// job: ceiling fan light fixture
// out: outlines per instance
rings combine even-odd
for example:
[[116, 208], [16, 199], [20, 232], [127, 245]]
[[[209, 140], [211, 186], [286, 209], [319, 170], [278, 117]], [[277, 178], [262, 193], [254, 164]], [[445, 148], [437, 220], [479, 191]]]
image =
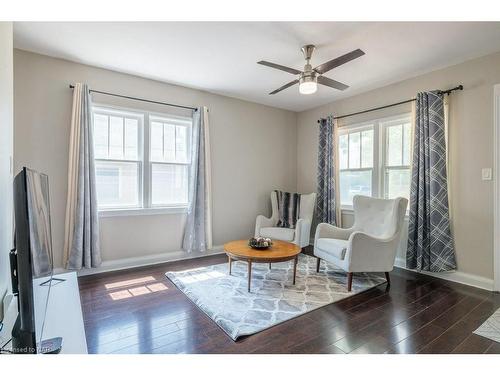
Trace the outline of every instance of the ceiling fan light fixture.
[[304, 55], [305, 61], [304, 69], [302, 71], [292, 68], [263, 60], [257, 62], [258, 64], [283, 71], [297, 76], [293, 81], [289, 82], [275, 90], [269, 93], [269, 95], [274, 95], [294, 85], [299, 84], [299, 90], [300, 94], [309, 95], [317, 92], [318, 84], [340, 90], [346, 90], [349, 86], [322, 75], [365, 54], [360, 48], [328, 61], [314, 68], [312, 67], [311, 62], [312, 55], [316, 47], [313, 44], [302, 47], [302, 51]]
[[313, 94], [317, 91], [317, 78], [315, 77], [309, 76], [305, 76], [300, 79], [299, 84], [299, 90], [300, 94], [306, 95]]

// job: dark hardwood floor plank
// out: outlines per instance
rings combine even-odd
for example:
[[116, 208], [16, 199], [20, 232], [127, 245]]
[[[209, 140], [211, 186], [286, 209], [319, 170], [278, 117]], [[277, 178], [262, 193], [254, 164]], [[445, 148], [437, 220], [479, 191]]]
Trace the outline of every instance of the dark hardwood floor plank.
[[449, 309], [461, 302], [466, 297], [452, 293], [445, 296], [435, 302], [406, 320], [383, 333], [382, 336], [392, 343], [394, 344], [400, 342], [431, 322]]
[[485, 354], [500, 354], [500, 343], [498, 342], [493, 342], [490, 346], [485, 352]]
[[[450, 353], [458, 346], [480, 325], [495, 311], [495, 305], [493, 301], [489, 299], [485, 299], [474, 308], [463, 316], [458, 322], [451, 326], [441, 335], [419, 351], [421, 353], [427, 354], [431, 353], [433, 354]], [[443, 314], [444, 317], [447, 314]]]
[[431, 323], [426, 325], [412, 334], [406, 338], [393, 345], [386, 353], [397, 354], [414, 354], [427, 345], [432, 341], [441, 335], [444, 331], [444, 329], [438, 326], [436, 326]]
[[452, 353], [457, 354], [481, 354], [486, 352], [492, 345], [494, 341], [478, 335], [471, 333], [467, 338], [452, 351]]

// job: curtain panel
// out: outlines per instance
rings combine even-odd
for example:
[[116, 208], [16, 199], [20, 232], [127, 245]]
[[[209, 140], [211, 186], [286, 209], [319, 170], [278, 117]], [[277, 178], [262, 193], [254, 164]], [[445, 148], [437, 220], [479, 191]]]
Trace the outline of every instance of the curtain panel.
[[410, 204], [407, 253], [406, 260], [408, 268], [433, 272], [442, 272], [456, 269], [456, 263], [454, 247], [450, 226], [447, 173], [447, 131], [445, 125], [445, 107], [443, 97], [439, 92], [424, 92], [417, 95], [415, 110], [415, 117], [413, 155], [410, 195]]
[[67, 269], [78, 270], [82, 268], [89, 268], [98, 267], [101, 263], [101, 257], [99, 235], [99, 228], [95, 174], [93, 140], [93, 126], [91, 96], [87, 84], [76, 83], [73, 92], [73, 99], [69, 148], [68, 185], [65, 224], [64, 264]]
[[333, 225], [340, 226], [340, 211], [339, 190], [337, 185], [339, 180], [338, 175], [337, 134], [337, 124], [331, 115], [325, 119], [321, 119], [319, 127], [318, 158], [317, 183], [316, 219], [318, 223], [328, 223]]
[[202, 252], [212, 248], [211, 191], [211, 167], [210, 150], [208, 109], [205, 107], [200, 107], [194, 112], [193, 120], [191, 154], [191, 164], [189, 170], [189, 198], [188, 211], [182, 247], [187, 252], [197, 251]]

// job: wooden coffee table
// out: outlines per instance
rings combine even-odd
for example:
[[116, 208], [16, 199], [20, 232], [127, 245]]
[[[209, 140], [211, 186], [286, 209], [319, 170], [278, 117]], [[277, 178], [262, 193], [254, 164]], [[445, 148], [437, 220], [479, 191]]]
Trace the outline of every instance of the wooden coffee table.
[[298, 257], [301, 251], [300, 247], [292, 243], [277, 240], [273, 240], [273, 244], [270, 249], [262, 250], [258, 250], [251, 248], [248, 244], [248, 240], [239, 240], [226, 243], [224, 246], [224, 250], [228, 256], [229, 266], [229, 274], [231, 274], [232, 261], [235, 260], [246, 261], [248, 264], [248, 292], [250, 292], [252, 263], [269, 263], [269, 267], [271, 268], [271, 263], [283, 262], [291, 260], [294, 260], [293, 280], [293, 284], [295, 284], [296, 272]]

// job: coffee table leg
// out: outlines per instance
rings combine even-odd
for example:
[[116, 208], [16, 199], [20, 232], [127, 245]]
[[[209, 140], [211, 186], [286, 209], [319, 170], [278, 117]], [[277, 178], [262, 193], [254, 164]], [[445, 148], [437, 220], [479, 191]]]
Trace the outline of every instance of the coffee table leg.
[[293, 280], [293, 285], [295, 285], [296, 279], [296, 273], [298, 260], [298, 256], [297, 255], [294, 259], [294, 263]]
[[251, 260], [248, 260], [248, 292], [250, 292], [251, 280], [251, 276], [252, 264]]
[[231, 275], [232, 267], [232, 259], [228, 254], [229, 273], [229, 275]]
[[271, 270], [271, 263], [269, 263], [269, 270]]

